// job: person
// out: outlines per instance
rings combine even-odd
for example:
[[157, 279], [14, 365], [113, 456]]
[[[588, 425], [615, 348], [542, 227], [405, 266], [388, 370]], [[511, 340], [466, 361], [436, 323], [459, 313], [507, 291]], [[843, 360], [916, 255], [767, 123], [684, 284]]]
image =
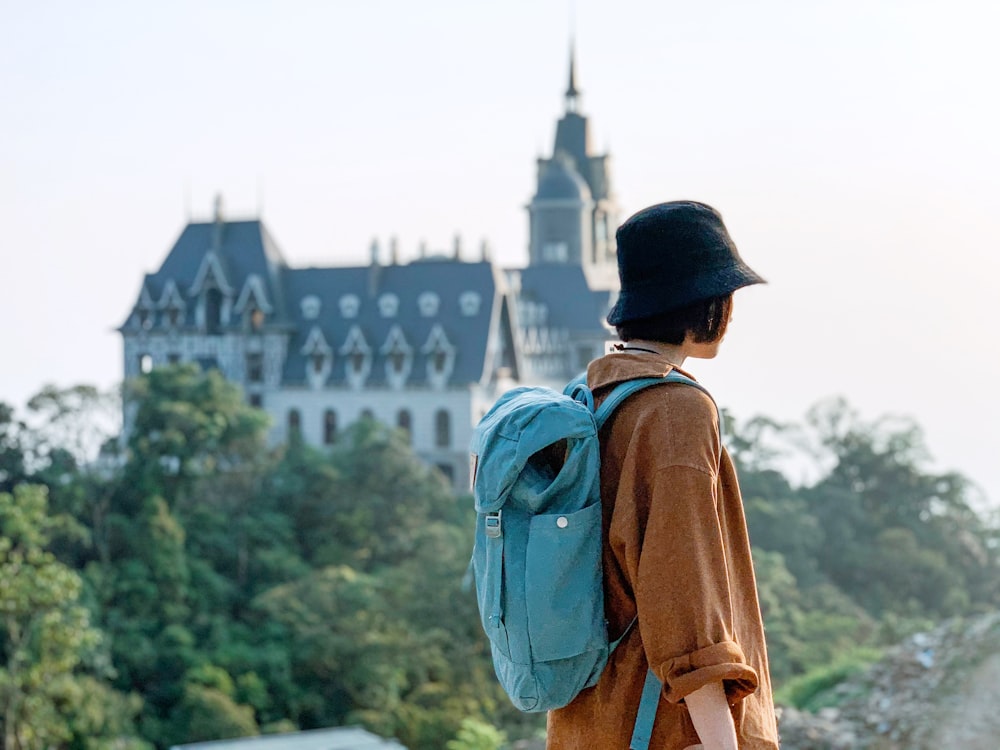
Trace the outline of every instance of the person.
[[[629, 745], [647, 672], [651, 670], [662, 684], [649, 745], [650, 750], [774, 750], [778, 742], [764, 634], [743, 507], [734, 466], [721, 441], [717, 410], [711, 397], [691, 384], [671, 383], [644, 389], [621, 404], [600, 431], [605, 604], [610, 640], [625, 634], [594, 687], [582, 691], [568, 706], [548, 713], [547, 750], [625, 750]], [[590, 363], [586, 377], [598, 404], [616, 384], [635, 378], [658, 377], [681, 368], [688, 358], [715, 358], [731, 319], [734, 290], [765, 281], [742, 260], [717, 210], [696, 201], [677, 201], [648, 207], [628, 219], [617, 231], [621, 292], [607, 319], [622, 340], [613, 352]]]

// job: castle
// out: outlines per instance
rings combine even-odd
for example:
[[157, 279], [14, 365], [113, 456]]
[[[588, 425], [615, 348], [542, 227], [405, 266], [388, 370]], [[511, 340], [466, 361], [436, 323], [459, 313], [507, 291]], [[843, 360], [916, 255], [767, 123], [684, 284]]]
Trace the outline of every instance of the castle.
[[546, 384], [559, 388], [602, 352], [609, 333], [603, 322], [617, 292], [615, 231], [620, 217], [610, 181], [609, 156], [591, 153], [587, 118], [581, 113], [572, 53], [564, 113], [557, 124], [552, 157], [538, 159], [536, 191], [529, 204], [529, 263], [524, 269], [499, 269], [485, 247], [476, 259], [463, 258], [458, 243], [451, 254], [422, 253], [417, 260], [400, 264], [394, 243], [384, 252], [373, 243], [369, 265], [352, 267], [295, 268], [288, 265], [261, 220], [226, 221], [218, 199], [213, 221], [188, 223], [156, 273], [145, 275], [135, 306], [122, 326], [125, 379], [170, 363], [193, 362], [217, 370], [243, 388], [249, 403], [268, 412], [272, 420], [271, 440], [279, 442], [296, 433], [313, 445], [332, 445], [342, 427], [366, 415], [404, 430], [417, 454], [438, 468], [458, 490], [469, 487], [468, 446], [472, 428], [502, 392], [518, 384]]

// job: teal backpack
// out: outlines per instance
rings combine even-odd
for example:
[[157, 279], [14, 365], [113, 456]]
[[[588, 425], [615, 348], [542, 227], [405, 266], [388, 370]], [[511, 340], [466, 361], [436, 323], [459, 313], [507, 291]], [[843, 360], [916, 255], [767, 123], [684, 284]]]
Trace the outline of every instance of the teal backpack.
[[[493, 664], [501, 685], [519, 711], [540, 712], [568, 705], [581, 690], [595, 685], [618, 641], [608, 642], [603, 593], [599, 429], [622, 401], [643, 388], [666, 383], [683, 383], [704, 390], [698, 383], [673, 371], [664, 377], [635, 379], [617, 386], [596, 410], [585, 375], [574, 380], [560, 393], [544, 387], [519, 387], [503, 395], [477, 425], [472, 436], [473, 488], [477, 518], [472, 566], [481, 621], [490, 642]], [[661, 686], [651, 671], [647, 677], [631, 746], [638, 750], [647, 747]]]

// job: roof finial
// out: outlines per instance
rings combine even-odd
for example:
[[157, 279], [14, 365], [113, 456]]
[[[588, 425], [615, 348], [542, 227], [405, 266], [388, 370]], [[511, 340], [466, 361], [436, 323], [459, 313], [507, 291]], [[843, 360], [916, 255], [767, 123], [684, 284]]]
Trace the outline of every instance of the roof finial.
[[214, 221], [217, 223], [223, 223], [223, 200], [221, 192], [216, 194], [214, 201]]
[[567, 111], [572, 112], [576, 112], [580, 91], [576, 88], [575, 61], [575, 41], [571, 38], [570, 47], [570, 54], [569, 77], [568, 87], [565, 94], [566, 98]]

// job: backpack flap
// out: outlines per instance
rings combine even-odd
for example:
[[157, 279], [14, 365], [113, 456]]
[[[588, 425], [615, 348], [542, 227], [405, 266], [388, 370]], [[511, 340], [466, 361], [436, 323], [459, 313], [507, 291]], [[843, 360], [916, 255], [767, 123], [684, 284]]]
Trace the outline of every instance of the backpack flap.
[[[571, 480], [571, 471], [580, 468], [576, 462], [595, 460], [575, 449], [577, 442], [590, 443], [596, 432], [593, 414], [587, 407], [547, 388], [521, 387], [504, 394], [474, 429], [470, 450], [476, 457], [476, 468], [473, 486], [477, 513], [494, 513], [506, 504], [516, 486], [515, 498], [524, 510], [535, 512], [544, 507], [558, 490], [556, 479], [563, 474], [565, 482]], [[567, 443], [564, 459], [566, 463], [561, 468], [541, 459], [540, 452], [564, 439]]]

